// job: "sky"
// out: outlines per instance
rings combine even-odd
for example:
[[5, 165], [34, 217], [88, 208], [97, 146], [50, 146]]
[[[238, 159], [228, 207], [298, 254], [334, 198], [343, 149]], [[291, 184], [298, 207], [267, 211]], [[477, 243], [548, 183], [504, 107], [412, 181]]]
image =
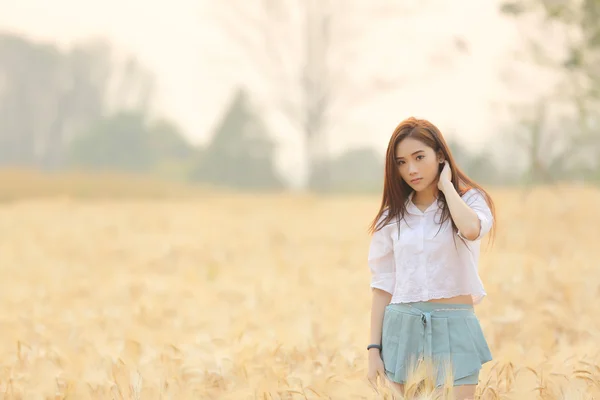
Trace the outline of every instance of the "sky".
[[[395, 126], [404, 118], [412, 115], [429, 119], [448, 135], [458, 137], [469, 147], [476, 148], [485, 144], [490, 136], [496, 133], [506, 117], [503, 106], [516, 98], [515, 91], [501, 81], [502, 68], [510, 62], [511, 52], [519, 40], [514, 24], [499, 15], [496, 1], [464, 0], [458, 2], [427, 0], [409, 17], [400, 14], [397, 18], [365, 24], [366, 30], [359, 44], [355, 81], [376, 74], [402, 77], [403, 82], [397, 89], [375, 96], [351, 109], [339, 113], [328, 140], [330, 149], [336, 153], [355, 146], [370, 145], [382, 153]], [[208, 10], [217, 0], [174, 0], [166, 1], [118, 0], [88, 1], [82, 0], [0, 0], [0, 29], [22, 34], [36, 40], [53, 41], [65, 47], [94, 36], [108, 38], [119, 50], [134, 54], [155, 73], [159, 86], [157, 108], [160, 113], [176, 121], [192, 143], [207, 143], [237, 81], [252, 81], [258, 89], [269, 87], [264, 76], [231, 46]], [[295, 181], [302, 181], [303, 155], [298, 149], [302, 144], [301, 137], [269, 102], [270, 90], [261, 93], [266, 117], [280, 146], [277, 162], [279, 167]], [[470, 52], [456, 55], [452, 48], [454, 36], [465, 38]]]

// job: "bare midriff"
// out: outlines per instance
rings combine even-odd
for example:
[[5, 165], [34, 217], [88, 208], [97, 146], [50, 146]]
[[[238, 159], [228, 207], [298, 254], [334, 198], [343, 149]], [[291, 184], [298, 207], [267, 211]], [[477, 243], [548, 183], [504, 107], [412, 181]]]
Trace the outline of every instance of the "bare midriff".
[[427, 302], [435, 303], [454, 304], [467, 304], [472, 305], [473, 303], [471, 295], [460, 295], [454, 297], [448, 298], [432, 299]]

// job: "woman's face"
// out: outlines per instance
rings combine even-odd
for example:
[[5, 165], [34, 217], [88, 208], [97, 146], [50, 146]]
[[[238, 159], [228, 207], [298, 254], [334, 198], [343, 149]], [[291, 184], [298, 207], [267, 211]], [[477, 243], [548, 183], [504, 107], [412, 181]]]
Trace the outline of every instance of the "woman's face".
[[395, 151], [395, 159], [398, 170], [403, 180], [413, 189], [417, 192], [424, 190], [433, 184], [437, 184], [437, 180], [439, 173], [440, 158], [431, 147], [416, 139], [408, 137], [397, 144]]

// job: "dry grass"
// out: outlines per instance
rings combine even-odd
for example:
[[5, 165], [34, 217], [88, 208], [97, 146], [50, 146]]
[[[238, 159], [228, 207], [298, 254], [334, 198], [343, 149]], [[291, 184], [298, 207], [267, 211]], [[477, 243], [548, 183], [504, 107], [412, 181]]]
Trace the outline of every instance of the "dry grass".
[[208, 193], [206, 189], [148, 175], [118, 173], [109, 171], [92, 173], [93, 172], [74, 171], [55, 173], [45, 173], [35, 170], [13, 168], [15, 169], [1, 168], [0, 173], [0, 201], [4, 202], [15, 201], [25, 198], [29, 199], [36, 198], [58, 197], [87, 198], [95, 199], [100, 198], [141, 198], [145, 199], [178, 198], [202, 195], [206, 196]]
[[[0, 267], [3, 278], [0, 284], [0, 397], [31, 399], [61, 398], [220, 399], [392, 399], [385, 387], [377, 394], [366, 382], [370, 300], [366, 228], [378, 205], [377, 197], [319, 199], [306, 196], [215, 196], [184, 200], [136, 201], [30, 200], [0, 205]], [[482, 399], [588, 399], [600, 397], [600, 319], [595, 309], [600, 289], [599, 269], [600, 191], [587, 188], [537, 189], [524, 199], [517, 191], [493, 191], [499, 210], [499, 229], [495, 247], [482, 254], [481, 274], [490, 296], [476, 309], [496, 360], [484, 366], [478, 393]]]

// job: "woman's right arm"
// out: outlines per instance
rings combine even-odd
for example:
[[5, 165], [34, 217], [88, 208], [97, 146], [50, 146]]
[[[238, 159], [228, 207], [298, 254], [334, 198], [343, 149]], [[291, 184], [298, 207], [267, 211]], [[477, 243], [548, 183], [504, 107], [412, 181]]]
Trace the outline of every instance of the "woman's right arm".
[[385, 308], [390, 302], [396, 286], [396, 264], [394, 260], [394, 247], [388, 226], [376, 231], [373, 235], [369, 249], [369, 255], [368, 259], [371, 272], [371, 287], [373, 295], [373, 301], [371, 307], [371, 344], [381, 344], [381, 338], [383, 319]]
[[[377, 344], [381, 345], [382, 329], [385, 307], [390, 303], [392, 296], [391, 294], [383, 290], [374, 288], [372, 291], [371, 320], [370, 331], [370, 344]], [[368, 351], [371, 353], [379, 353], [379, 349], [373, 348]]]
[[[382, 345], [382, 333], [385, 310], [386, 306], [390, 303], [395, 286], [396, 278], [396, 272], [392, 240], [389, 232], [385, 227], [373, 234], [369, 250], [368, 262], [371, 272], [372, 303], [371, 310], [370, 335], [370, 340], [369, 344], [375, 344]], [[369, 365], [367, 377], [371, 384], [376, 385], [377, 376], [385, 378], [385, 367], [381, 355], [380, 350], [376, 348], [371, 348], [368, 355]]]
[[371, 312], [371, 335], [370, 333], [371, 344], [381, 344], [382, 327], [385, 308], [390, 302], [395, 288], [396, 276], [393, 245], [389, 230], [385, 227], [373, 234], [369, 250], [368, 262], [371, 272], [372, 303]]

